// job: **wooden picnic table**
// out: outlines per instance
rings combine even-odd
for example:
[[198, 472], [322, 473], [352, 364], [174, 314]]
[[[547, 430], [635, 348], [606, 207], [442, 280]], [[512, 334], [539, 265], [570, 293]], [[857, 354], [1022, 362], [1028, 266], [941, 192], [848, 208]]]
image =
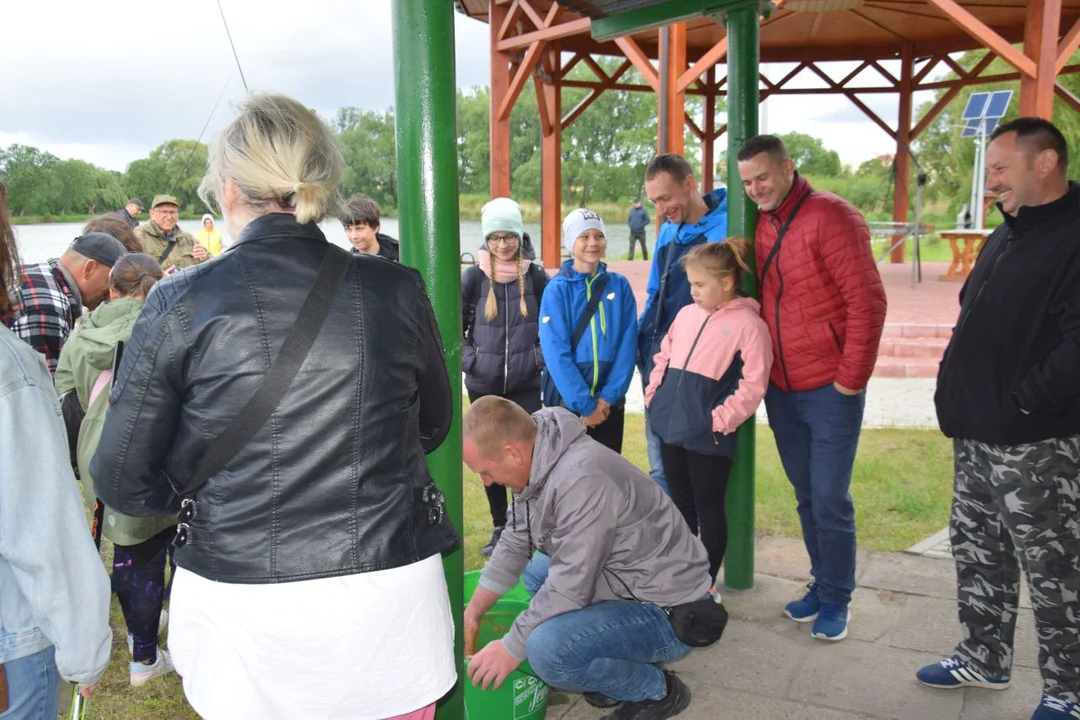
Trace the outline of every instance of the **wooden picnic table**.
[[992, 230], [960, 229], [940, 231], [939, 236], [948, 240], [952, 249], [953, 259], [945, 275], [939, 276], [939, 280], [962, 282], [966, 280]]

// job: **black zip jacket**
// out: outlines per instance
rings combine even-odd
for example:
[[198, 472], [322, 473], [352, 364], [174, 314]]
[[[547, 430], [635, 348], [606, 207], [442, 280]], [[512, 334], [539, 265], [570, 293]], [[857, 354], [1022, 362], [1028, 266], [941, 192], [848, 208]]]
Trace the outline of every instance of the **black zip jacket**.
[[1066, 196], [1042, 206], [1021, 208], [1015, 218], [1005, 215], [1005, 223], [991, 234], [960, 294], [961, 312], [939, 369], [935, 403], [940, 427], [945, 436], [1001, 445], [1019, 445], [1080, 434], [1080, 184], [1071, 181]]
[[[209, 580], [236, 583], [273, 583], [355, 574], [404, 566], [448, 549], [455, 540], [429, 521], [423, 490], [431, 479], [424, 455], [446, 439], [452, 418], [452, 394], [439, 333], [421, 277], [415, 270], [377, 257], [359, 254], [345, 257], [350, 266], [325, 323], [304, 362], [270, 419], [221, 471], [196, 492], [198, 511], [190, 524], [190, 541], [175, 552], [176, 564]], [[272, 214], [250, 222], [228, 252], [158, 282], [133, 329], [110, 395], [110, 408], [91, 468], [98, 496], [109, 506], [130, 515], [143, 516], [175, 512], [201, 457], [249, 400], [268, 371], [310, 291], [328, 244], [316, 223], [298, 224], [292, 214]]]

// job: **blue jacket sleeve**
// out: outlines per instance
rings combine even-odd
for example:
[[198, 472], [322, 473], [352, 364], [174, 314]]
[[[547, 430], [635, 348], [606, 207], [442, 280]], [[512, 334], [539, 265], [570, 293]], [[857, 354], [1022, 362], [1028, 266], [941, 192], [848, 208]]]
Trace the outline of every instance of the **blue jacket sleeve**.
[[662, 225], [656, 241], [650, 272], [646, 288], [647, 297], [640, 316], [643, 317], [655, 301], [658, 292], [661, 272], [659, 266], [661, 248], [670, 243], [676, 228], [669, 223]]
[[597, 395], [613, 406], [625, 396], [632, 380], [636, 365], [638, 328], [635, 296], [627, 279], [620, 275], [613, 275], [617, 287], [616, 316], [619, 337], [612, 368], [603, 386]]
[[579, 311], [583, 309], [571, 308], [565, 296], [570, 291], [565, 282], [551, 281], [546, 288], [541, 304], [539, 331], [541, 348], [547, 370], [569, 410], [580, 415], [588, 415], [595, 411], [597, 402], [590, 394], [589, 387], [577, 366], [571, 352], [570, 343], [573, 331], [571, 316], [575, 310]]

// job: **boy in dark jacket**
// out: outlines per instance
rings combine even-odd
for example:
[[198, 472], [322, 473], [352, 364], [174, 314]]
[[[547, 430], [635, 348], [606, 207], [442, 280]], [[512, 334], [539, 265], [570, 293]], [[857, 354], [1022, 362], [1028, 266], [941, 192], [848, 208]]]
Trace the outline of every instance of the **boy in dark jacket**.
[[353, 253], [363, 253], [376, 255], [399, 263], [399, 241], [380, 232], [380, 207], [375, 201], [359, 193], [347, 201], [344, 215], [340, 218], [345, 228]]

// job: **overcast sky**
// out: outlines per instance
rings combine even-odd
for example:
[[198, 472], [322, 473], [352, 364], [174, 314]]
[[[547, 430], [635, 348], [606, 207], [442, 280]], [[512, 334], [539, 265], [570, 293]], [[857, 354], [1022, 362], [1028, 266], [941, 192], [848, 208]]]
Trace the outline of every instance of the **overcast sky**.
[[[244, 92], [215, 0], [161, 3], [142, 0], [35, 0], [3, 3], [4, 36], [0, 48], [0, 148], [15, 143], [37, 146], [62, 158], [77, 157], [117, 171], [169, 138], [196, 138], [224, 87], [226, 93], [212, 120], [204, 142], [231, 117]], [[382, 110], [394, 104], [391, 0], [308, 0], [286, 3], [275, 0], [221, 0], [250, 89], [291, 94], [329, 118], [343, 105]], [[769, 132], [803, 131], [822, 138], [845, 162], [855, 164], [876, 155], [894, 152], [894, 143], [845, 98], [804, 96], [770, 99], [764, 117]], [[456, 14], [456, 73], [459, 87], [486, 85], [489, 79], [488, 25]], [[870, 96], [868, 102], [891, 125], [897, 116], [894, 95]], [[765, 70], [775, 80], [787, 72], [782, 65]], [[847, 73], [843, 65], [832, 73], [838, 78]]]

